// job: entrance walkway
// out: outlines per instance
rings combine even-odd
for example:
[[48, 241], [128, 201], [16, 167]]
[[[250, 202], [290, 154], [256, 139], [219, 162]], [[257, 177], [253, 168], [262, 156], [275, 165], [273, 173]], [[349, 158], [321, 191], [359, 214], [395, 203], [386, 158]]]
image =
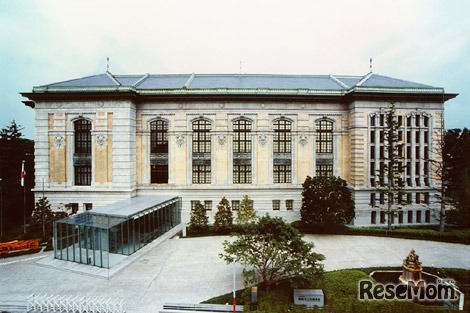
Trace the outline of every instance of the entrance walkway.
[[[93, 276], [53, 267], [46, 267], [41, 263], [43, 259], [33, 259], [21, 261], [32, 256], [26, 256], [0, 260], [0, 302], [24, 302], [27, 296], [40, 293], [124, 299], [128, 312], [158, 312], [164, 302], [198, 303], [211, 297], [230, 292], [232, 288], [232, 275], [233, 267], [224, 263], [217, 255], [222, 252], [222, 242], [230, 237], [205, 237], [201, 238], [169, 239], [154, 247], [136, 252], [136, 260], [110, 278]], [[306, 235], [304, 240], [315, 242], [315, 251], [326, 256], [324, 263], [326, 270], [372, 266], [400, 266], [411, 248], [415, 249], [424, 266], [470, 268], [470, 246], [427, 241], [381, 238], [375, 237], [318, 235]], [[237, 265], [237, 288], [242, 288], [241, 267]], [[52, 257], [52, 252], [46, 252], [47, 258]]]

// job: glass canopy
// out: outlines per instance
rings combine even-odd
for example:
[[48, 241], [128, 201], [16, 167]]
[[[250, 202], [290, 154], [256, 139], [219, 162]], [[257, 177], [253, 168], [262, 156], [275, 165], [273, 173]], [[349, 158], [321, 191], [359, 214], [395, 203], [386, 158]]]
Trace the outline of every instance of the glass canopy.
[[167, 231], [181, 223], [181, 197], [134, 197], [76, 215], [54, 222], [54, 252], [55, 258], [79, 263], [108, 268], [120, 261], [125, 256], [130, 255], [155, 239]]

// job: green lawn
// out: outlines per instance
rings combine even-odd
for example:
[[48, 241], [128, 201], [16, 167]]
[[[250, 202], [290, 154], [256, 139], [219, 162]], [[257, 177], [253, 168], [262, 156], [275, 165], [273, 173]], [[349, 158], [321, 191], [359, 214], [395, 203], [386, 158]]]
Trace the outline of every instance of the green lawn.
[[[325, 273], [322, 279], [318, 281], [312, 288], [319, 289], [323, 289], [325, 296], [325, 307], [321, 310], [314, 310], [299, 306], [294, 305], [292, 297], [293, 290], [287, 281], [281, 282], [267, 294], [259, 290], [258, 300], [259, 299], [256, 312], [262, 313], [305, 312], [322, 312], [341, 313], [356, 312], [361, 313], [366, 312], [375, 313], [379, 312], [386, 313], [408, 312], [419, 313], [437, 313], [448, 312], [450, 311], [442, 307], [432, 306], [427, 306], [405, 301], [362, 301], [358, 300], [358, 281], [364, 279], [372, 279], [367, 275], [378, 268], [370, 268], [366, 269], [355, 269], [334, 271]], [[428, 268], [424, 271], [438, 273], [447, 278], [452, 277], [458, 282], [462, 291], [469, 287], [470, 270], [452, 269], [430, 269]], [[238, 304], [245, 304], [245, 311], [250, 311], [250, 288], [237, 291]], [[232, 293], [223, 295], [208, 300], [203, 303], [227, 304], [232, 302]], [[470, 306], [466, 303], [464, 312], [468, 312]]]

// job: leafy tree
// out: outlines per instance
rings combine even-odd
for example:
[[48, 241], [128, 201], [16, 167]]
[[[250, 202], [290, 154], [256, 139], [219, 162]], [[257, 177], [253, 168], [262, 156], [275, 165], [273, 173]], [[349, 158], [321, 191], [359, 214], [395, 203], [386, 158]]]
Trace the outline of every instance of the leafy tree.
[[54, 212], [51, 210], [51, 206], [47, 197], [42, 197], [35, 203], [35, 207], [30, 218], [31, 226], [36, 229], [39, 228], [42, 230], [42, 234], [43, 238], [53, 237], [52, 236], [53, 222], [67, 217], [69, 216], [66, 212], [62, 211], [58, 211]]
[[204, 231], [208, 229], [208, 223], [209, 219], [207, 213], [203, 204], [202, 205], [200, 201], [197, 201], [194, 207], [191, 211], [190, 217], [190, 221], [189, 226], [190, 224], [191, 229], [197, 232], [200, 231]]
[[260, 282], [264, 284], [265, 290], [268, 292], [273, 284], [278, 281], [284, 279], [289, 279], [294, 280], [299, 279], [303, 283], [310, 284], [323, 273], [323, 265], [318, 262], [324, 260], [324, 256], [313, 252], [314, 244], [303, 241], [301, 233], [293, 227], [285, 223], [282, 218], [266, 215], [254, 223], [247, 224], [243, 233], [237, 235], [237, 239], [234, 242], [224, 241], [224, 253], [218, 255], [222, 258], [229, 264], [234, 262], [238, 262], [244, 266], [243, 275], [245, 279], [245, 284], [256, 284]]
[[388, 216], [387, 221], [388, 230], [392, 230], [392, 219], [401, 208], [408, 203], [403, 199], [404, 191], [404, 182], [403, 178], [404, 174], [403, 157], [403, 144], [399, 137], [400, 126], [397, 119], [394, 103], [393, 102], [385, 114], [385, 126], [383, 132], [384, 156], [381, 161], [381, 167], [378, 171], [376, 185], [381, 197], [386, 205], [386, 211]]
[[[439, 232], [445, 232], [446, 214], [446, 206], [449, 202], [446, 196], [446, 191], [448, 184], [449, 173], [448, 168], [451, 146], [446, 142], [447, 133], [443, 127], [442, 127], [436, 131], [435, 136], [437, 139], [433, 151], [435, 156], [432, 156], [425, 160], [431, 163], [433, 171], [431, 171], [433, 178], [438, 184], [436, 190], [437, 192], [436, 197], [440, 205], [438, 209], [433, 209], [433, 215], [439, 222]], [[444, 126], [444, 117], [441, 113], [441, 125]]]
[[453, 224], [464, 227], [470, 227], [470, 131], [466, 128], [462, 130], [459, 129], [449, 130], [446, 136], [446, 145], [448, 145], [448, 159], [447, 163], [448, 167], [448, 177], [447, 175], [448, 184], [446, 192], [446, 196], [454, 209], [447, 210], [446, 217], [447, 222]]
[[216, 231], [226, 231], [231, 229], [233, 222], [233, 214], [228, 200], [224, 197], [223, 197], [219, 203], [217, 207], [217, 211], [215, 215], [214, 227]]
[[318, 176], [312, 178], [308, 176], [303, 184], [302, 198], [301, 217], [302, 222], [306, 225], [312, 226], [317, 224], [329, 227], [334, 226], [343, 225], [351, 222], [355, 216], [354, 203], [351, 192], [347, 186], [347, 182], [339, 177], [331, 176], [328, 177]]
[[256, 213], [253, 206], [253, 201], [249, 199], [248, 195], [244, 195], [242, 200], [240, 204], [240, 207], [237, 213], [237, 217], [236, 220], [237, 224], [242, 225], [248, 224], [256, 221]]
[[10, 126], [6, 128], [2, 128], [0, 132], [0, 136], [2, 140], [11, 140], [18, 139], [22, 137], [22, 133], [20, 131], [24, 129], [25, 128], [20, 125], [16, 124], [15, 120], [13, 120], [10, 125]]

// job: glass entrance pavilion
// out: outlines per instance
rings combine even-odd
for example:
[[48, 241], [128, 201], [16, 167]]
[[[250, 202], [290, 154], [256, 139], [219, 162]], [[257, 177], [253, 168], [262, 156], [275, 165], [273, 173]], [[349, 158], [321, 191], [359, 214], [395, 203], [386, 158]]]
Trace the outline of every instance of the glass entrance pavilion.
[[155, 239], [167, 231], [181, 223], [181, 197], [135, 197], [75, 215], [54, 222], [54, 257], [58, 259], [96, 266], [105, 268], [109, 268], [126, 256], [130, 255]]

